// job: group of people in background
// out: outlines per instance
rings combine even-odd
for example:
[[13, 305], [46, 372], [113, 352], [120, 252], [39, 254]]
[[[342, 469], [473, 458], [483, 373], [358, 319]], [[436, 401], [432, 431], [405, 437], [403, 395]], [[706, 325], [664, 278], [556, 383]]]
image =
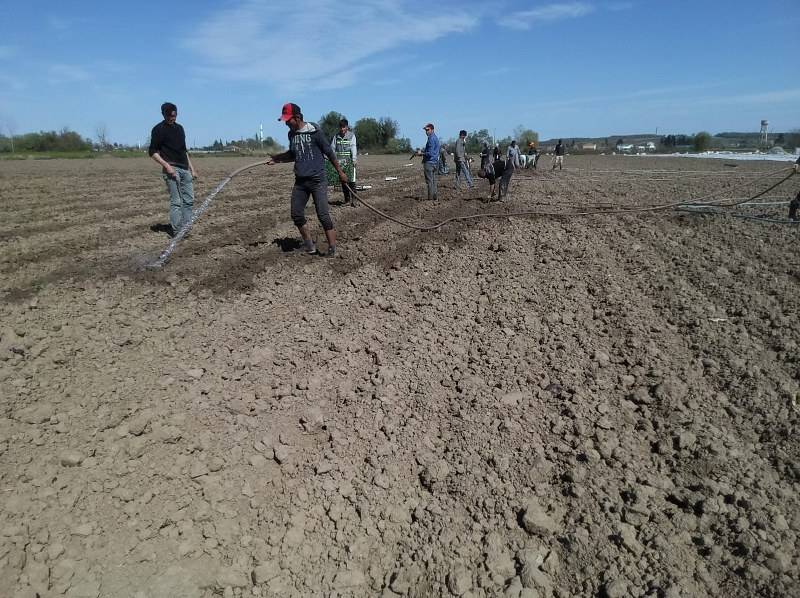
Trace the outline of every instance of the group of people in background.
[[[286, 103], [278, 120], [288, 125], [289, 150], [271, 157], [266, 163], [294, 162], [295, 181], [291, 193], [291, 216], [309, 253], [318, 254], [317, 249], [309, 231], [305, 211], [309, 198], [313, 198], [317, 217], [325, 233], [328, 245], [325, 255], [332, 257], [336, 251], [336, 232], [329, 208], [327, 190], [330, 181], [326, 171], [326, 159], [335, 172], [331, 175], [341, 185], [345, 205], [356, 205], [354, 186], [358, 153], [356, 137], [345, 118], [339, 120], [339, 129], [329, 143], [318, 124], [305, 121], [299, 105]], [[161, 105], [162, 121], [152, 128], [149, 154], [161, 167], [170, 198], [170, 223], [166, 230], [172, 237], [184, 228], [184, 236], [192, 224], [194, 199], [193, 180], [198, 175], [188, 155], [183, 127], [177, 123], [177, 105], [168, 102]], [[507, 200], [512, 174], [522, 166], [536, 168], [540, 153], [532, 143], [523, 161], [517, 142], [512, 140], [503, 157], [497, 143], [492, 150], [485, 142], [480, 153], [480, 168], [476, 175], [489, 181], [489, 200]], [[423, 128], [427, 137], [425, 148], [411, 156], [421, 155], [428, 200], [438, 200], [437, 174], [448, 174], [447, 152], [437, 137], [433, 123], [427, 123]], [[475, 188], [466, 147], [467, 131], [461, 130], [454, 146], [455, 188], [462, 189], [462, 182], [470, 190]], [[563, 168], [564, 148], [561, 139], [555, 147], [552, 169]]]
[[[358, 156], [356, 137], [345, 118], [340, 119], [338, 133], [328, 142], [318, 124], [305, 121], [299, 105], [286, 103], [278, 120], [288, 125], [289, 150], [271, 157], [266, 163], [294, 162], [295, 180], [291, 193], [291, 216], [309, 254], [319, 254], [304, 215], [309, 198], [313, 198], [317, 216], [326, 236], [328, 247], [324, 255], [332, 258], [336, 252], [336, 232], [329, 210], [327, 190], [326, 158], [335, 171], [344, 195], [344, 204], [356, 205], [353, 187]], [[193, 223], [194, 183], [197, 173], [188, 154], [183, 127], [177, 123], [177, 105], [167, 102], [161, 105], [162, 121], [152, 128], [148, 154], [161, 166], [170, 199], [170, 222], [166, 230], [172, 237], [184, 228], [184, 236]], [[516, 141], [511, 141], [503, 160], [499, 144], [492, 149], [485, 142], [480, 153], [480, 168], [477, 175], [489, 181], [490, 191], [489, 199], [502, 201], [507, 198], [513, 172], [523, 166], [536, 169], [540, 153], [532, 142], [523, 161]], [[424, 125], [427, 141], [424, 150], [413, 155], [421, 154], [428, 200], [438, 200], [437, 174], [447, 174], [447, 152], [438, 139], [432, 122]], [[456, 189], [460, 189], [462, 179], [469, 190], [475, 189], [466, 148], [467, 131], [461, 130], [454, 149]], [[552, 168], [563, 169], [565, 149], [560, 138], [554, 149]], [[800, 192], [789, 206], [789, 220], [798, 220], [800, 197]], [[794, 165], [795, 172], [800, 171], [800, 157]], [[350, 176], [343, 170], [340, 160], [349, 168]]]
[[[514, 139], [507, 148], [504, 157], [498, 143], [491, 149], [488, 143], [484, 143], [480, 152], [480, 167], [476, 176], [488, 180], [490, 188], [489, 200], [501, 201], [507, 198], [513, 171], [523, 168], [537, 168], [541, 154], [532, 141], [526, 155], [522, 155], [516, 141]], [[421, 154], [428, 200], [438, 200], [437, 174], [442, 175], [448, 173], [446, 147], [438, 140], [433, 123], [427, 123], [423, 128], [427, 136], [427, 140], [424, 150], [415, 150], [410, 159]], [[458, 191], [462, 188], [462, 179], [469, 190], [475, 189], [475, 185], [470, 167], [471, 159], [467, 156], [466, 147], [467, 130], [461, 130], [454, 146], [453, 154], [455, 165], [455, 186]], [[563, 143], [559, 138], [554, 150], [552, 169], [562, 169], [565, 151]]]

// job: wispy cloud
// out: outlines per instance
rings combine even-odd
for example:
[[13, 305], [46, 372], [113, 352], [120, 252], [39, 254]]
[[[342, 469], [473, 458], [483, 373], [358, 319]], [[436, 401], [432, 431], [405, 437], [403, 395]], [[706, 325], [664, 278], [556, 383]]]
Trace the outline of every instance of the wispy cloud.
[[18, 54], [19, 50], [16, 46], [6, 45], [0, 45], [0, 60], [6, 60], [12, 58]]
[[45, 21], [49, 27], [53, 30], [61, 32], [69, 30], [72, 26], [73, 21], [67, 18], [62, 17], [57, 15], [50, 14], [45, 17]]
[[15, 77], [10, 76], [2, 74], [0, 74], [0, 89], [7, 91], [18, 92], [23, 90], [27, 87], [25, 83], [21, 80]]
[[93, 79], [91, 72], [87, 69], [81, 66], [64, 64], [53, 64], [48, 69], [48, 81], [52, 84], [87, 82]]
[[364, 72], [381, 63], [381, 54], [387, 51], [408, 48], [410, 53], [427, 43], [448, 35], [469, 31], [478, 24], [479, 16], [475, 12], [452, 7], [422, 16], [417, 10], [398, 0], [354, 0], [345, 6], [333, 0], [295, 0], [291, 12], [305, 17], [288, 19], [277, 10], [272, 0], [246, 0], [235, 7], [220, 10], [183, 41], [183, 45], [198, 55], [201, 60], [200, 73], [208, 78], [260, 82], [264, 82], [284, 91], [300, 91], [311, 88], [342, 88], [354, 84]]
[[618, 1], [614, 2], [611, 2], [606, 5], [606, 8], [610, 11], [622, 11], [631, 9], [635, 6], [633, 2], [625, 1]]
[[566, 19], [577, 18], [590, 14], [596, 10], [594, 5], [584, 2], [565, 2], [546, 5], [529, 10], [514, 12], [498, 20], [499, 24], [512, 29], [527, 30], [539, 23], [550, 22]]
[[779, 90], [750, 94], [726, 95], [698, 98], [692, 102], [698, 104], [749, 104], [753, 105], [762, 104], [766, 105], [773, 104], [779, 104], [800, 101], [800, 88]]
[[730, 83], [723, 81], [707, 81], [700, 84], [687, 84], [656, 88], [626, 89], [616, 94], [588, 95], [552, 101], [537, 102], [530, 105], [540, 109], [557, 109], [586, 106], [618, 105], [627, 105], [633, 103], [640, 105], [658, 105], [663, 104], [668, 105], [687, 101], [695, 102], [692, 92], [714, 88], [724, 87]]

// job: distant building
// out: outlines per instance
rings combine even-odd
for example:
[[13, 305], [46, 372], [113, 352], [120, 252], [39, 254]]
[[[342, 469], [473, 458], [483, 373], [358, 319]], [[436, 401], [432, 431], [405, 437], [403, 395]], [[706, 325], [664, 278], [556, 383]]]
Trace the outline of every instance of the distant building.
[[596, 151], [597, 147], [597, 143], [584, 142], [586, 143], [580, 143], [579, 145], [579, 149], [586, 151]]

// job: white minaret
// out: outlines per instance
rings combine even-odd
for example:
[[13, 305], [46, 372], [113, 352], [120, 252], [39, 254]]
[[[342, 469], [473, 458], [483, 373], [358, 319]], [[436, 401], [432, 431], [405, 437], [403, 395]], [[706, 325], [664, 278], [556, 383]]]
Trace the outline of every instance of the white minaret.
[[264, 138], [263, 131], [263, 123], [260, 123], [259, 132], [259, 139], [262, 149], [263, 147], [263, 142]]

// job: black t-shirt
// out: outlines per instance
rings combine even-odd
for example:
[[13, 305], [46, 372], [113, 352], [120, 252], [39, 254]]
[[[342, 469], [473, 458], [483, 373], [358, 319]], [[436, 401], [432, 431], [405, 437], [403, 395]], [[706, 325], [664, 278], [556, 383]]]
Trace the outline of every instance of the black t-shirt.
[[154, 153], [158, 153], [170, 165], [188, 169], [188, 159], [184, 128], [179, 124], [168, 125], [163, 121], [152, 128], [151, 137], [148, 153], [151, 157]]

